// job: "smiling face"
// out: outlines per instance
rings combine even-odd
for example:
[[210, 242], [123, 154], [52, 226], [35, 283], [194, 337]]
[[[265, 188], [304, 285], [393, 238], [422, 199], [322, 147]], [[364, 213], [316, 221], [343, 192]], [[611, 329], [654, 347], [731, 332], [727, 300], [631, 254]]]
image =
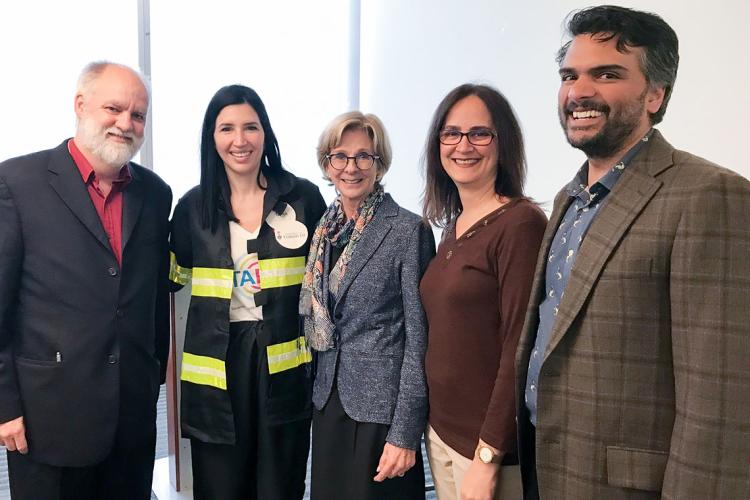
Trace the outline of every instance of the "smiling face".
[[[459, 190], [463, 188], [484, 188], [494, 186], [498, 167], [498, 142], [495, 137], [488, 145], [480, 146], [471, 144], [464, 135], [457, 145], [447, 145], [440, 143], [440, 155], [442, 167], [455, 184]], [[458, 101], [450, 110], [447, 115], [442, 130], [453, 130], [466, 133], [472, 130], [484, 129], [495, 130], [489, 111], [483, 101], [477, 95], [470, 95]]]
[[[361, 203], [374, 189], [378, 170], [377, 159], [373, 166], [366, 170], [360, 170], [353, 160], [349, 160], [344, 170], [336, 170], [329, 163], [326, 167], [326, 173], [334, 185], [341, 197], [342, 205], [347, 216], [352, 217]], [[354, 128], [343, 131], [340, 142], [328, 153], [333, 154], [341, 153], [352, 158], [360, 153], [375, 155], [373, 142], [363, 128]]]
[[228, 176], [247, 176], [256, 177], [264, 149], [264, 143], [265, 135], [256, 111], [247, 103], [225, 106], [220, 112], [217, 117], [214, 129], [214, 139], [217, 152], [222, 160]]
[[143, 142], [149, 100], [147, 91], [139, 77], [127, 68], [116, 66], [107, 66], [91, 84], [77, 94], [75, 98], [74, 107], [78, 121], [75, 142], [95, 168], [99, 165], [116, 172], [136, 154]]
[[604, 41], [599, 37], [586, 34], [576, 36], [569, 46], [560, 68], [561, 84], [558, 96], [558, 108], [560, 121], [569, 143], [574, 147], [580, 149], [590, 158], [609, 158], [622, 155], [630, 147], [647, 133], [651, 126], [648, 113], [657, 112], [663, 100], [665, 90], [649, 86], [640, 67], [641, 48], [631, 46], [628, 52], [622, 53], [616, 49], [617, 38]]

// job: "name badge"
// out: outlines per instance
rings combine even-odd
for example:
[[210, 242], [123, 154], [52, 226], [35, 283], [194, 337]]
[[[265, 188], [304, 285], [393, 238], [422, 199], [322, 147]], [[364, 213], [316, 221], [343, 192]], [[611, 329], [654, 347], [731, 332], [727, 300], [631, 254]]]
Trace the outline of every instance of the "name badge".
[[275, 211], [271, 211], [266, 220], [270, 227], [274, 229], [274, 234], [277, 241], [281, 246], [290, 249], [300, 248], [307, 241], [308, 233], [307, 227], [302, 223], [296, 220], [296, 211], [288, 203], [282, 215], [278, 215]]

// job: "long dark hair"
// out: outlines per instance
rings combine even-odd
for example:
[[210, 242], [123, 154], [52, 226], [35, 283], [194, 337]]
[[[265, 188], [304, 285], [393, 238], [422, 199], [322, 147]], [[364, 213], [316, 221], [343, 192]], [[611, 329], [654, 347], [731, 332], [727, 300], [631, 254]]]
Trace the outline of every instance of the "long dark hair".
[[475, 84], [463, 84], [452, 90], [441, 102], [434, 113], [429, 130], [422, 161], [425, 172], [426, 183], [422, 199], [423, 207], [423, 217], [433, 225], [444, 227], [462, 212], [462, 206], [456, 185], [443, 169], [440, 154], [439, 132], [443, 127], [448, 113], [458, 101], [472, 95], [481, 99], [489, 111], [494, 129], [497, 134], [498, 162], [495, 183], [495, 193], [510, 198], [524, 198], [523, 188], [526, 174], [526, 163], [523, 139], [519, 123], [508, 100], [497, 90], [487, 85]]
[[215, 232], [222, 211], [229, 220], [237, 221], [231, 207], [230, 197], [231, 193], [224, 165], [217, 151], [214, 136], [216, 120], [221, 110], [230, 105], [249, 104], [257, 114], [265, 136], [263, 152], [258, 173], [258, 183], [263, 190], [268, 186], [261, 185], [261, 173], [266, 179], [278, 176], [284, 171], [281, 160], [278, 142], [271, 126], [265, 106], [256, 92], [251, 88], [240, 85], [229, 85], [218, 90], [208, 104], [203, 121], [201, 139], [201, 172], [200, 185], [202, 196], [202, 226]]

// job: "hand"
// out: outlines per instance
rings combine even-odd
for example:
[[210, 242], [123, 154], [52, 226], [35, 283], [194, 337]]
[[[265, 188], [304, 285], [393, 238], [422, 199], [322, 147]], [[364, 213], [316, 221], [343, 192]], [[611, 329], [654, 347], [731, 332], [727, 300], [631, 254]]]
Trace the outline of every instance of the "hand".
[[460, 500], [493, 500], [500, 475], [500, 465], [496, 464], [486, 464], [475, 458], [469, 467], [465, 475], [461, 488]]
[[8, 451], [17, 451], [23, 454], [28, 453], [28, 448], [25, 433], [25, 427], [23, 421], [23, 416], [0, 424], [0, 444], [5, 446]]
[[386, 442], [377, 469], [378, 474], [374, 477], [374, 481], [381, 482], [388, 478], [399, 477], [404, 475], [410, 468], [414, 466], [416, 459], [416, 451], [398, 447]]

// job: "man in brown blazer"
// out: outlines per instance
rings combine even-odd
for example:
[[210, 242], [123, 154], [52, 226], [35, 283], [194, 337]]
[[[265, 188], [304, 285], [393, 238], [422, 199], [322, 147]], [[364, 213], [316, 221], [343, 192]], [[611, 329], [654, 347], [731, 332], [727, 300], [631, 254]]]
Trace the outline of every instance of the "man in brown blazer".
[[608, 5], [579, 11], [568, 20], [571, 39], [559, 52], [560, 74], [559, 117], [570, 145], [583, 151], [588, 159], [571, 183], [558, 194], [542, 245], [517, 361], [517, 386], [520, 457], [526, 498], [559, 499], [750, 499], [750, 221], [750, 182], [735, 173], [672, 147], [653, 126], [663, 118], [678, 67], [677, 36], [659, 16]]

